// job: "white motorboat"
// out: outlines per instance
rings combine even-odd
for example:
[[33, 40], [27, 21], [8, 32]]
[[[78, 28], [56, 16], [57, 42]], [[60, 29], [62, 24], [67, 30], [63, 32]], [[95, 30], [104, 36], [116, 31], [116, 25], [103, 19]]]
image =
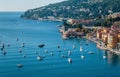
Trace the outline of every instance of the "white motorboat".
[[39, 57], [38, 55], [37, 60], [39, 60], [39, 61], [43, 59], [40, 55]]
[[21, 64], [17, 64], [17, 67], [22, 68], [24, 66]]
[[72, 63], [72, 59], [70, 58], [68, 58], [68, 62], [71, 63]]
[[81, 59], [85, 59], [85, 56], [81, 55]]
[[104, 54], [103, 57], [103, 59], [106, 59], [107, 58]]

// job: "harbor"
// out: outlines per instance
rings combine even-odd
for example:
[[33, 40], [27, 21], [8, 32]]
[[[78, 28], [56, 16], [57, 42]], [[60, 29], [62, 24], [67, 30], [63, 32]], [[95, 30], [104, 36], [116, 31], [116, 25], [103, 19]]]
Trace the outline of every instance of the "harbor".
[[[62, 37], [64, 40], [72, 38], [84, 38], [91, 41], [95, 42], [97, 47], [100, 49], [112, 52], [118, 54], [120, 54], [120, 22], [118, 21], [114, 22], [111, 26], [112, 27], [96, 27], [92, 25], [90, 25], [91, 21], [94, 22], [91, 20], [92, 21], [88, 20], [78, 20], [71, 19], [64, 21], [62, 25], [59, 30], [60, 33], [61, 31]], [[83, 25], [87, 23], [84, 22], [89, 22], [87, 24], [89, 25], [87, 26]]]
[[[13, 77], [11, 76], [20, 77], [35, 77], [39, 76], [48, 77], [48, 76], [53, 77], [57, 77], [55, 76], [62, 77], [74, 77], [72, 76], [81, 77], [86, 77], [90, 76], [94, 77], [99, 76], [107, 76], [112, 77], [113, 74], [109, 72], [112, 72], [116, 74], [114, 76], [120, 75], [118, 74], [120, 73], [115, 71], [118, 70], [119, 72], [120, 64], [120, 55], [112, 54], [114, 53], [107, 52], [96, 47], [96, 43], [93, 42], [84, 38], [71, 38], [67, 40], [63, 40], [61, 36], [61, 34], [55, 26], [61, 24], [61, 22], [38, 21], [30, 20], [26, 20], [19, 18], [20, 13], [1, 13], [0, 16], [4, 16], [4, 22], [0, 22], [0, 48], [3, 48], [3, 50], [0, 50], [0, 69], [1, 67], [0, 73], [0, 77], [9, 77], [7, 76]], [[9, 18], [10, 19], [6, 19], [5, 17]]]

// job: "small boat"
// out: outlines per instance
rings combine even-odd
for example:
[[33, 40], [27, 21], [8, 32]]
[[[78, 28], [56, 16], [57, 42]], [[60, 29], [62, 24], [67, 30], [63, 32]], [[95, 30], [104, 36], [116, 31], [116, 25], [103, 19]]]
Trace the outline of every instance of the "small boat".
[[60, 48], [60, 45], [58, 45], [57, 48]]
[[38, 56], [37, 59], [38, 60], [40, 61], [44, 59], [40, 56]]
[[4, 51], [3, 54], [4, 55], [6, 55], [8, 53]]
[[84, 44], [87, 46], [88, 46], [88, 43]]
[[48, 53], [48, 50], [44, 50], [45, 53]]
[[91, 54], [96, 54], [94, 52], [90, 51], [90, 52], [87, 53]]
[[22, 43], [21, 47], [25, 47], [25, 43]]
[[1, 46], [4, 50], [5, 46], [3, 43]]
[[80, 52], [84, 51], [83, 50], [82, 46], [81, 48], [80, 46]]
[[21, 64], [17, 64], [17, 67], [22, 68], [24, 66]]
[[71, 56], [71, 51], [68, 51], [68, 56]]
[[1, 51], [5, 50], [3, 49], [5, 48], [1, 48]]
[[61, 52], [61, 50], [57, 51], [60, 52]]
[[77, 48], [75, 47], [77, 46], [73, 45], [73, 49]]
[[26, 47], [23, 45], [21, 45], [21, 47]]
[[103, 58], [104, 59], [108, 58], [104, 55]]
[[68, 56], [62, 55], [61, 54], [61, 58], [68, 58]]
[[23, 55], [24, 58], [26, 58], [26, 55]]
[[17, 39], [16, 37], [16, 41], [19, 41], [18, 37]]
[[22, 50], [19, 50], [19, 53], [22, 53]]
[[81, 59], [85, 59], [85, 56], [81, 55]]
[[71, 63], [72, 63], [72, 59], [70, 58], [68, 58], [68, 62]]
[[8, 42], [7, 46], [10, 47], [10, 44]]
[[39, 48], [41, 48], [45, 46], [45, 44], [42, 44], [38, 45]]
[[53, 56], [54, 55], [51, 51], [50, 55]]

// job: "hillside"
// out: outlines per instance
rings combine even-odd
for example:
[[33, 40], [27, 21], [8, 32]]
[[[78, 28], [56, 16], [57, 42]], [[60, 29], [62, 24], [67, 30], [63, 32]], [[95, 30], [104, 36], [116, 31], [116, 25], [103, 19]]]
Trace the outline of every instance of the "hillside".
[[47, 6], [42, 7], [33, 9], [31, 9], [27, 11], [22, 15], [21, 16], [22, 18], [33, 19], [51, 19], [58, 18], [56, 19], [64, 18], [68, 18], [79, 19], [83, 18], [86, 19], [98, 17], [104, 16], [110, 14], [108, 13], [120, 12], [120, 1], [118, 0], [66, 0], [68, 1], [64, 1], [59, 3], [54, 4], [50, 4]]

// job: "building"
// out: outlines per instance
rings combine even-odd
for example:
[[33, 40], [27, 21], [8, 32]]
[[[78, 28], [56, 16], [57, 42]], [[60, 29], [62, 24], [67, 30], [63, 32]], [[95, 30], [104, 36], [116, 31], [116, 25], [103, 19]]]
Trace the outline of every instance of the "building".
[[108, 36], [108, 34], [110, 30], [110, 28], [99, 28], [97, 31], [97, 39], [100, 39], [106, 42], [106, 40]]
[[66, 23], [73, 24], [75, 23], [75, 20], [71, 19], [70, 19], [66, 21], [68, 22]]
[[120, 12], [116, 12], [118, 13], [109, 14], [107, 18], [109, 19], [110, 18], [115, 18], [120, 17]]
[[110, 27], [112, 28], [99, 28], [97, 31], [97, 39], [102, 40], [108, 48], [116, 48], [118, 43], [120, 43], [120, 26], [116, 24], [115, 24]]
[[97, 39], [102, 39], [102, 28], [100, 29], [98, 29], [97, 32]]
[[107, 44], [108, 36], [108, 34], [106, 33], [102, 33], [102, 41], [106, 44]]
[[116, 48], [117, 43], [118, 41], [117, 34], [110, 32], [108, 35], [108, 42], [107, 47], [110, 48]]

